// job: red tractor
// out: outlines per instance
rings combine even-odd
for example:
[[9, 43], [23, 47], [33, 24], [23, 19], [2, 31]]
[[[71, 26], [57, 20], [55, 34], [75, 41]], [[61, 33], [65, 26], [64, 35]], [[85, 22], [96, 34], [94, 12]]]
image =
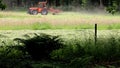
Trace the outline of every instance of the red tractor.
[[38, 15], [36, 14], [41, 13], [43, 15], [47, 15], [48, 14], [48, 10], [46, 6], [47, 1], [43, 2], [39, 2], [38, 4], [38, 7], [30, 7], [28, 11], [29, 14], [34, 15]]
[[48, 11], [52, 13], [54, 15], [60, 12], [61, 12], [61, 10], [52, 8], [52, 7], [48, 9], [46, 6], [47, 0], [43, 2], [39, 2], [38, 5], [38, 7], [30, 7], [28, 11], [29, 14], [34, 15], [38, 15], [36, 14], [41, 13], [41, 15], [47, 15], [48, 13]]

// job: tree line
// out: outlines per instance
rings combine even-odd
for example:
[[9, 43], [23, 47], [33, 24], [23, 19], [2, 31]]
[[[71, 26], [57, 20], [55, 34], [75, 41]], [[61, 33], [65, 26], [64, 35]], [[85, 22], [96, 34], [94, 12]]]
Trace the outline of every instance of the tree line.
[[[119, 11], [120, 11], [120, 0], [47, 0], [47, 6], [48, 5], [49, 6], [57, 6], [55, 7], [64, 6], [62, 7], [66, 6], [70, 6], [81, 7], [86, 8], [87, 7], [88, 8], [92, 6], [93, 7], [101, 7], [99, 8], [109, 7], [107, 8], [112, 10], [113, 9]], [[27, 7], [34, 6], [38, 4], [38, 2], [45, 1], [46, 1], [46, 0], [3, 0], [3, 2], [5, 4], [9, 7], [7, 8], [21, 7]], [[2, 0], [1, 0], [0, 1], [2, 1]]]
[[[75, 5], [79, 5], [77, 6], [82, 5], [80, 6], [85, 5], [99, 6], [112, 6], [115, 2], [116, 4], [116, 5], [120, 6], [120, 0], [47, 0], [48, 4], [48, 5], [53, 6], [60, 6], [69, 5], [67, 6], [71, 5], [74, 6]], [[4, 2], [5, 3], [11, 7], [12, 5], [19, 6], [23, 6], [32, 4], [36, 4], [41, 1], [47, 1], [45, 0], [3, 0]], [[14, 3], [14, 4], [13, 5], [13, 3]]]

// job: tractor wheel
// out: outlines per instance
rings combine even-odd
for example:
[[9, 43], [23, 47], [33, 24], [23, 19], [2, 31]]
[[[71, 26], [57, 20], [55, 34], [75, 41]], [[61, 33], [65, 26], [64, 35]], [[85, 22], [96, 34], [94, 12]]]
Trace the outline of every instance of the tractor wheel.
[[43, 9], [41, 12], [41, 15], [47, 15], [48, 14], [48, 10], [47, 9]]
[[34, 10], [32, 12], [33, 15], [37, 15], [38, 13], [38, 11]]

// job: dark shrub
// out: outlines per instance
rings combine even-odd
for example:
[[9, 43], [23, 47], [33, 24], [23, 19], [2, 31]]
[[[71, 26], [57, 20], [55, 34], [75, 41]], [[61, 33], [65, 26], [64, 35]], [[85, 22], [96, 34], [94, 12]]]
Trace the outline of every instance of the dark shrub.
[[6, 6], [6, 5], [2, 3], [2, 0], [0, 0], [0, 8], [1, 10], [5, 10]]
[[61, 48], [61, 44], [62, 46], [61, 41], [59, 37], [60, 36], [53, 36], [45, 34], [39, 34], [41, 35], [34, 34], [36, 35], [32, 38], [30, 38], [26, 40], [25, 39], [20, 41], [23, 41], [21, 42], [25, 44], [26, 51], [29, 53], [34, 60], [49, 59], [50, 59], [50, 53], [54, 50]]

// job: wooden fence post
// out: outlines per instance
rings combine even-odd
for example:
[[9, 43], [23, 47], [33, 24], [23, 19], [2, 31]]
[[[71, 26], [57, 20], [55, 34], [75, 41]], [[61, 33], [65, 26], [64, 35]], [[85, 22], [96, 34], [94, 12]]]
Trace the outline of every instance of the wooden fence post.
[[94, 37], [95, 41], [95, 46], [97, 42], [97, 24], [95, 24], [95, 39]]

